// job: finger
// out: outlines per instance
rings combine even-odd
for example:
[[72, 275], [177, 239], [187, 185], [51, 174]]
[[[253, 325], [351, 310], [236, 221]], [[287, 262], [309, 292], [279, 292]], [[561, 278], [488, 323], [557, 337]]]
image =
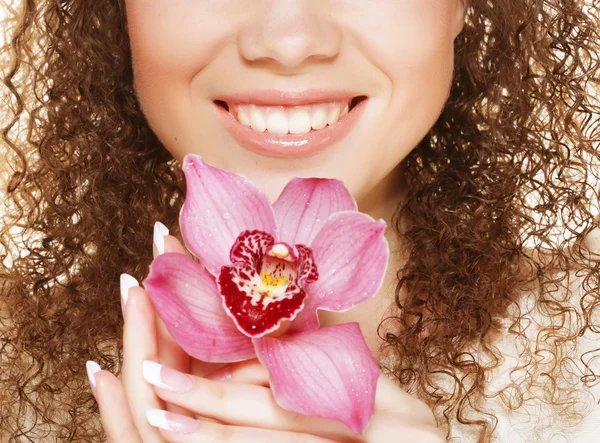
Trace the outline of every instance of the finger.
[[158, 335], [158, 352], [161, 362], [167, 366], [171, 367], [184, 372], [190, 372], [191, 358], [179, 345], [173, 338], [167, 329], [164, 323], [160, 317], [156, 316], [156, 328]]
[[134, 423], [133, 417], [130, 411], [128, 402], [121, 384], [119, 380], [114, 375], [107, 371], [101, 371], [94, 374], [95, 382], [95, 394], [98, 404], [102, 423], [107, 439], [109, 443], [142, 443], [140, 436]]
[[155, 257], [165, 252], [174, 252], [189, 255], [185, 248], [177, 238], [169, 234], [169, 229], [163, 224], [157, 221], [154, 225], [153, 238], [153, 256]]
[[222, 363], [209, 363], [201, 361], [196, 359], [192, 359], [191, 364], [191, 371], [188, 373], [198, 376], [203, 377], [207, 374], [211, 373], [226, 366], [226, 364]]
[[394, 442], [398, 441], [398, 436], [402, 435], [402, 442], [434, 443], [442, 443], [446, 441], [444, 433], [434, 425], [421, 423], [416, 420], [413, 414], [406, 414], [394, 412], [383, 412], [379, 411], [374, 414], [363, 434], [364, 440], [369, 443], [390, 442]]
[[190, 255], [180, 241], [175, 237], [171, 235], [167, 235], [164, 239], [165, 243], [165, 252], [173, 252], [182, 254], [190, 256]]
[[[182, 350], [169, 333], [163, 321], [156, 314], [156, 326], [158, 337], [157, 342], [159, 358], [161, 363], [166, 366], [171, 367], [179, 371], [189, 373], [191, 366], [191, 359], [189, 355]], [[170, 404], [166, 404], [165, 407], [169, 411], [181, 414], [193, 415], [191, 413], [183, 409]]]
[[[375, 403], [375, 411], [388, 411], [397, 414], [405, 414], [413, 417], [412, 421], [416, 423], [436, 427], [437, 425], [434, 414], [431, 410], [425, 403], [409, 394], [399, 387], [393, 380], [382, 374], [378, 380]], [[223, 368], [213, 372], [205, 377], [210, 380], [221, 381], [226, 381], [264, 386], [269, 386], [269, 374], [265, 367], [256, 359], [230, 364]]]
[[256, 359], [249, 360], [230, 364], [226, 366], [210, 373], [205, 378], [216, 381], [227, 381], [235, 383], [239, 383], [252, 384], [266, 387], [270, 386], [268, 370]]
[[345, 425], [338, 421], [316, 417], [311, 417], [283, 409], [277, 403], [270, 388], [248, 384], [215, 381], [178, 372], [154, 362], [145, 361], [143, 369], [144, 379], [154, 386], [158, 396], [164, 400], [204, 417], [228, 424], [313, 434], [328, 438], [351, 437], [352, 433]]
[[[382, 374], [378, 380], [375, 403], [376, 410], [415, 414], [422, 418], [421, 423], [435, 424], [435, 419], [428, 406], [419, 400], [413, 397], [397, 386], [395, 382]], [[267, 369], [256, 359], [244, 361], [230, 364], [205, 376], [206, 379], [217, 381], [225, 381], [263, 386], [269, 386], [269, 375]]]
[[376, 396], [375, 401], [375, 411], [390, 412], [412, 416], [414, 421], [423, 424], [437, 426], [436, 420], [430, 408], [422, 401], [412, 396], [402, 389], [392, 380], [382, 373], [377, 382]]
[[335, 441], [306, 433], [298, 433], [239, 426], [231, 426], [209, 421], [198, 420], [161, 410], [148, 410], [148, 419], [153, 425], [161, 429], [161, 433], [168, 442], [177, 443], [194, 443], [199, 441], [259, 443], [269, 442], [288, 443], [335, 443]]
[[153, 238], [153, 256], [155, 257], [167, 251], [187, 254], [186, 250], [176, 237], [170, 235], [169, 230], [165, 225], [158, 221], [154, 223]]
[[141, 436], [144, 443], [163, 442], [162, 436], [154, 428], [149, 426], [145, 417], [145, 412], [148, 407], [163, 408], [163, 403], [143, 379], [142, 374], [142, 362], [147, 359], [157, 360], [157, 341], [155, 321], [155, 313], [148, 296], [143, 288], [137, 286], [129, 289], [129, 296], [126, 303], [126, 312], [124, 328], [124, 356], [122, 378], [125, 393], [130, 406], [134, 422]]

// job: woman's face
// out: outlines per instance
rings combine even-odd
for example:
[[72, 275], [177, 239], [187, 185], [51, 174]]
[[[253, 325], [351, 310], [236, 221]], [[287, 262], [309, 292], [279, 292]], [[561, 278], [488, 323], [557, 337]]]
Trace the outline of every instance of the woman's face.
[[243, 174], [263, 189], [273, 200], [291, 177], [326, 177], [341, 179], [360, 203], [422, 139], [437, 119], [448, 96], [453, 72], [453, 41], [460, 32], [464, 21], [462, 0], [126, 0], [136, 89], [143, 110], [152, 128], [169, 151], [181, 162], [186, 153], [200, 153], [211, 165]]

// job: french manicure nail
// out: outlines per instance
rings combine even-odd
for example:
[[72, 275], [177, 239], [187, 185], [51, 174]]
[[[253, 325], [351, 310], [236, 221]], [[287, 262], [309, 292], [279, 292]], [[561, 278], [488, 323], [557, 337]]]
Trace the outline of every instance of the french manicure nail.
[[153, 240], [154, 246], [154, 257], [163, 254], [165, 251], [165, 236], [169, 235], [169, 231], [167, 227], [163, 224], [161, 222], [157, 221], [154, 226]]
[[189, 392], [193, 387], [193, 381], [190, 376], [181, 372], [166, 367], [156, 362], [145, 360], [142, 366], [142, 373], [145, 380], [152, 385], [165, 389], [180, 393]]
[[189, 417], [173, 413], [158, 409], [148, 408], [146, 412], [146, 416], [149, 423], [153, 426], [165, 430], [186, 433], [192, 433], [199, 427], [199, 422]]
[[125, 314], [125, 310], [130, 288], [134, 287], [139, 286], [139, 282], [133, 277], [126, 273], [122, 273], [120, 277], [120, 282], [121, 304], [123, 316], [124, 318]]
[[96, 394], [96, 385], [95, 374], [101, 370], [101, 367], [95, 362], [90, 360], [86, 362], [86, 368], [89, 381], [92, 392], [95, 398]]

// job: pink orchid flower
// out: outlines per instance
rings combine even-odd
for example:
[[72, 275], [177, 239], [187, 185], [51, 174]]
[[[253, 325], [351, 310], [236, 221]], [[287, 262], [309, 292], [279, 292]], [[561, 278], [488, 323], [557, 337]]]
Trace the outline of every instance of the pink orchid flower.
[[358, 211], [354, 200], [341, 182], [331, 179], [292, 179], [273, 205], [261, 190], [243, 176], [212, 167], [197, 155], [186, 155], [183, 164], [187, 187], [187, 194], [180, 216], [180, 226], [185, 245], [200, 260], [200, 264], [184, 254], [166, 253], [158, 256], [152, 263], [144, 285], [160, 317], [175, 340], [192, 357], [208, 362], [234, 362], [256, 357], [269, 372], [272, 392], [280, 407], [303, 414], [339, 420], [361, 435], [373, 414], [376, 385], [380, 371], [369, 350], [357, 322], [320, 328], [316, 310], [345, 311], [374, 296], [381, 286], [389, 257], [388, 244], [383, 234], [386, 225]]

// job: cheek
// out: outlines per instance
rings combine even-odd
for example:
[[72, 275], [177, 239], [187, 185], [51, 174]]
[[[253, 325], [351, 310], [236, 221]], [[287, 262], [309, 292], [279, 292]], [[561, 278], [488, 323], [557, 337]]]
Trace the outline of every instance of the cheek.
[[[379, 121], [378, 130], [374, 137], [379, 137], [372, 146], [378, 146], [377, 165], [372, 171], [387, 171], [391, 165], [399, 163], [421, 141], [437, 120], [446, 102], [452, 81], [453, 65], [453, 36], [454, 2], [447, 0], [393, 0], [383, 0], [389, 5], [384, 14], [376, 17], [372, 15], [361, 29], [361, 36], [356, 38], [363, 41], [362, 51], [370, 57], [369, 61], [376, 66], [386, 78], [389, 93], [378, 99], [385, 114]], [[380, 179], [379, 174], [374, 180]]]
[[163, 100], [172, 100], [174, 96], [180, 98], [189, 97], [189, 86], [191, 79], [214, 59], [231, 32], [227, 29], [236, 26], [235, 21], [243, 14], [242, 10], [234, 14], [228, 13], [226, 19], [228, 26], [219, 26], [225, 22], [223, 7], [217, 1], [205, 0], [201, 2], [193, 0], [127, 0], [128, 31], [130, 39], [136, 89], [143, 107], [152, 114], [152, 108], [164, 105]]
[[400, 68], [409, 69], [417, 69], [432, 62], [431, 57], [440, 52], [447, 52], [449, 46], [452, 42], [452, 27], [457, 0], [335, 0], [335, 6], [342, 12], [341, 19], [355, 36], [355, 44], [361, 47], [364, 54], [370, 55], [370, 61], [392, 77]]
[[[144, 69], [159, 70], [162, 66], [164, 72], [187, 73], [194, 67], [198, 70], [209, 63], [216, 50], [219, 43], [228, 34], [227, 27], [217, 25], [222, 22], [223, 11], [213, 2], [205, 0], [201, 2], [190, 0], [127, 0], [128, 29], [131, 43], [132, 56], [142, 76]], [[236, 15], [227, 14], [228, 25], [232, 25]]]
[[386, 134], [386, 138], [379, 143], [384, 161], [395, 160], [399, 162], [418, 144], [435, 123], [447, 100], [452, 78], [454, 60], [453, 43], [453, 32], [454, 2], [447, 0], [397, 0], [390, 18], [379, 17], [378, 22], [386, 26], [373, 27], [369, 33], [371, 47], [367, 53], [372, 55], [371, 62], [376, 65], [387, 78], [390, 94], [382, 99], [388, 116], [381, 121], [380, 134]]
[[392, 38], [396, 42], [388, 53], [390, 78], [392, 82], [406, 87], [406, 83], [423, 86], [410, 88], [424, 97], [428, 96], [426, 88], [433, 88], [432, 93], [436, 92], [438, 86], [446, 88], [453, 66], [452, 11], [448, 1], [445, 5], [435, 2], [425, 0], [407, 9], [402, 24]]
[[134, 76], [135, 89], [143, 112], [156, 135], [177, 159], [181, 160], [189, 148], [197, 142], [189, 129], [190, 120], [196, 125], [205, 120], [204, 110], [197, 107], [193, 100], [202, 100], [208, 91], [198, 91], [198, 96], [193, 96], [190, 87], [193, 78], [215, 59], [230, 39], [231, 31], [247, 11], [243, 6], [237, 9], [227, 8], [226, 0], [126, 0], [128, 27]]
[[378, 18], [379, 27], [375, 23], [371, 23], [372, 28], [368, 31], [370, 48], [368, 53], [372, 54], [372, 60], [388, 77], [392, 87], [397, 93], [400, 88], [406, 95], [412, 91], [421, 96], [427, 96], [427, 90], [419, 85], [430, 88], [441, 82], [445, 87], [448, 80], [448, 71], [452, 72], [453, 54], [452, 23], [454, 11], [453, 2], [446, 0], [395, 0], [398, 2], [394, 8], [387, 10], [388, 16]]
[[[369, 79], [375, 105], [365, 119], [369, 122], [345, 148], [343, 155], [328, 154], [318, 166], [307, 160], [305, 169], [299, 161], [297, 168], [303, 175], [335, 177], [345, 181], [357, 198], [365, 193], [409, 153], [435, 122], [447, 96], [452, 74], [452, 40], [451, 19], [454, 0], [325, 0], [332, 12], [331, 19], [337, 22], [347, 40], [339, 63], [349, 68], [346, 75], [355, 74], [362, 81]], [[277, 175], [278, 185], [266, 181], [275, 180], [274, 173], [264, 174], [255, 158], [242, 151], [221, 130], [214, 130], [214, 118], [209, 107], [212, 88], [220, 85], [222, 91], [241, 78], [240, 73], [244, 72], [237, 58], [236, 36], [255, 12], [252, 0], [126, 0], [129, 31], [136, 89], [142, 109], [153, 130], [173, 155], [180, 160], [189, 152], [200, 153], [217, 166], [245, 173], [264, 189], [281, 189], [295, 166], [286, 164], [286, 172]], [[260, 158], [262, 164], [276, 164]]]

